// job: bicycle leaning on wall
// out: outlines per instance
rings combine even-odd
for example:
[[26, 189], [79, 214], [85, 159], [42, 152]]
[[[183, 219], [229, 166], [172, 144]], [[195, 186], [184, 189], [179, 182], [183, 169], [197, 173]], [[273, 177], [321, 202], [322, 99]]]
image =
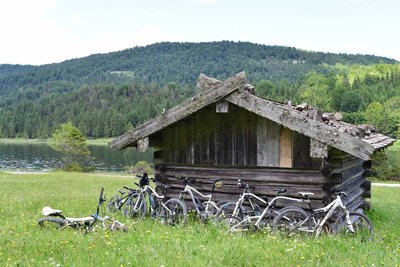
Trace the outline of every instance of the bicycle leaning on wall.
[[145, 175], [142, 176], [138, 175], [139, 180], [139, 184], [135, 184], [141, 188], [137, 195], [132, 196], [129, 200], [125, 208], [124, 213], [132, 218], [142, 218], [148, 214], [149, 211], [151, 218], [160, 219], [162, 223], [170, 225], [182, 225], [186, 224], [187, 212], [186, 205], [181, 201], [179, 199], [171, 198], [166, 201], [164, 195], [169, 187], [161, 184], [159, 185], [163, 191], [160, 196], [149, 184], [150, 178]]
[[[304, 192], [298, 192], [303, 197], [310, 207], [311, 213], [309, 214], [301, 208], [291, 209], [287, 209], [283, 211], [274, 219], [273, 226], [273, 231], [276, 232], [280, 231], [290, 235], [294, 233], [304, 233], [313, 234], [317, 237], [324, 231], [335, 234], [343, 232], [359, 236], [364, 240], [371, 240], [373, 233], [373, 225], [367, 216], [361, 213], [353, 211], [349, 211], [343, 203], [341, 196], [347, 196], [346, 192], [335, 192], [336, 198], [330, 203], [324, 207], [316, 209], [313, 209], [311, 205], [310, 197], [314, 193]], [[339, 212], [337, 218], [334, 223], [330, 224], [328, 221], [336, 212]]]

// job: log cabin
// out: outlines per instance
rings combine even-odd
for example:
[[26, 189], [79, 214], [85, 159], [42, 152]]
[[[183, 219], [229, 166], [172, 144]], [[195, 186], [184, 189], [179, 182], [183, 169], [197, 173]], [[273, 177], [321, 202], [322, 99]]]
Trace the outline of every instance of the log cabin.
[[[314, 193], [312, 200], [313, 207], [320, 207], [330, 202], [334, 198], [333, 190], [343, 190], [349, 195], [343, 199], [349, 210], [369, 209], [370, 205], [367, 199], [371, 197], [371, 184], [366, 178], [371, 165], [370, 159], [373, 153], [392, 144], [396, 140], [381, 134], [377, 133], [374, 127], [366, 125], [356, 126], [342, 121], [340, 113], [328, 114], [306, 104], [293, 106], [289, 103], [284, 104], [258, 97], [254, 93], [254, 87], [248, 83], [245, 73], [241, 72], [222, 82], [201, 74], [197, 83], [201, 90], [199, 94], [171, 109], [165, 111], [157, 117], [112, 140], [109, 145], [112, 150], [120, 150], [130, 147], [135, 147], [140, 151], [145, 151], [150, 147], [154, 148], [155, 180], [159, 183], [171, 186], [167, 193], [167, 197], [176, 197], [185, 186], [177, 177], [188, 177], [196, 179], [195, 187], [204, 192], [210, 192], [213, 178], [222, 179], [224, 186], [215, 190], [214, 200], [237, 200], [240, 192], [236, 184], [239, 178], [254, 187], [253, 194], [270, 197], [275, 196], [274, 188], [287, 188], [286, 196], [299, 197], [298, 191], [306, 191]], [[290, 205], [294, 203], [279, 202], [278, 206]]]

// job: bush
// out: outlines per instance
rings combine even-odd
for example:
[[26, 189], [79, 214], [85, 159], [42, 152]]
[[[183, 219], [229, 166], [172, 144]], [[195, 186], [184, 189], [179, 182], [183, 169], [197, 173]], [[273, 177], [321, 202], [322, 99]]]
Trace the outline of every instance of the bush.
[[145, 172], [149, 174], [147, 175], [153, 174], [153, 169], [151, 165], [148, 162], [144, 161], [139, 161], [134, 165], [129, 167], [128, 170], [129, 173], [138, 174], [142, 174]]
[[372, 175], [378, 180], [395, 180], [400, 181], [400, 167], [389, 160], [387, 151], [379, 151], [381, 152], [377, 152], [373, 155], [372, 162]]

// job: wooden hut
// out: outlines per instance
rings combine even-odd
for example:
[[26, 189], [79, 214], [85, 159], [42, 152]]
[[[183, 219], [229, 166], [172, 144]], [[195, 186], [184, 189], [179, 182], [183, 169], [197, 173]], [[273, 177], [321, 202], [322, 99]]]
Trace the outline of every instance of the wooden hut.
[[[365, 177], [370, 165], [370, 157], [376, 151], [392, 144], [396, 140], [378, 133], [370, 126], [355, 126], [341, 121], [340, 114], [325, 114], [304, 104], [299, 106], [279, 103], [255, 96], [252, 87], [247, 81], [245, 73], [241, 72], [223, 82], [200, 75], [198, 86], [202, 88], [201, 93], [113, 140], [110, 144], [111, 149], [118, 150], [133, 146], [142, 151], [150, 147], [154, 148], [155, 178], [158, 182], [172, 186], [168, 196], [176, 196], [185, 186], [176, 178], [180, 176], [194, 178], [199, 182], [194, 186], [206, 192], [211, 190], [210, 178], [221, 178], [224, 182], [224, 187], [216, 190], [215, 199], [237, 199], [239, 192], [236, 180], [241, 179], [255, 187], [253, 191], [256, 195], [274, 196], [273, 188], [286, 187], [288, 196], [298, 196], [297, 191], [305, 191], [314, 192], [313, 205], [316, 207], [328, 202], [334, 197], [332, 189], [345, 191], [349, 194], [344, 200], [349, 209], [368, 208], [370, 204], [364, 200], [371, 197], [371, 186]], [[278, 203], [283, 206], [288, 203]]]

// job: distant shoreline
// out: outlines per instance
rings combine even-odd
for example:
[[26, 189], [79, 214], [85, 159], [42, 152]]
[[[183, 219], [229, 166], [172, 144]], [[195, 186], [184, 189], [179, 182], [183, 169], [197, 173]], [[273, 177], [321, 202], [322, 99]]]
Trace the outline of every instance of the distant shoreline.
[[[48, 140], [46, 139], [33, 139], [13, 138], [1, 138], [0, 141], [0, 143], [19, 144], [43, 144], [47, 143]], [[112, 139], [113, 138], [109, 138], [107, 139], [93, 139], [87, 140], [87, 144], [90, 145], [108, 145], [108, 144]]]

